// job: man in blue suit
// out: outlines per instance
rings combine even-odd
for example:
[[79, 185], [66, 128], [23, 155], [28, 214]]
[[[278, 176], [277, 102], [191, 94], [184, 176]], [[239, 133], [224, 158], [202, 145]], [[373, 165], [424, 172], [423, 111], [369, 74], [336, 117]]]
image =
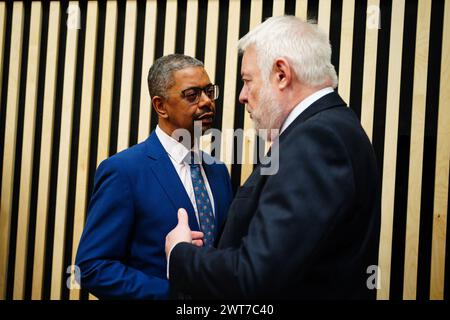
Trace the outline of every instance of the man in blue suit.
[[[215, 111], [215, 100], [218, 96], [218, 87], [212, 84], [201, 62], [189, 56], [174, 54], [159, 58], [149, 70], [148, 83], [153, 106], [158, 115], [158, 126], [146, 141], [117, 154], [102, 162], [96, 172], [94, 190], [90, 201], [87, 221], [79, 244], [76, 261], [81, 271], [81, 286], [100, 298], [147, 299], [169, 299], [169, 285], [166, 275], [167, 269], [164, 248], [166, 234], [177, 225], [177, 209], [186, 207], [194, 244], [201, 245], [207, 240], [213, 243], [218, 229], [224, 220], [232, 197], [231, 183], [226, 167], [208, 155], [194, 150], [194, 121], [201, 126], [203, 132], [211, 127]], [[193, 154], [205, 161], [196, 167], [198, 174], [194, 180], [190, 161]], [[208, 203], [208, 212], [204, 211], [196, 192], [199, 183], [205, 192], [203, 196]], [[173, 138], [180, 129], [189, 133], [191, 140], [182, 142]], [[206, 227], [200, 216], [211, 217]], [[208, 226], [208, 240], [201, 237]]]

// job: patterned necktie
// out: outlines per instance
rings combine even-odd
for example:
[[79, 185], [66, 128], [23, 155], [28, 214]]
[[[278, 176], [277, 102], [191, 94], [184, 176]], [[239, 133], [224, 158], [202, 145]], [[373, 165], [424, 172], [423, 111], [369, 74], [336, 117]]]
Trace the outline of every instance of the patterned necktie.
[[192, 181], [200, 224], [201, 229], [204, 234], [204, 247], [212, 247], [214, 242], [215, 236], [215, 226], [212, 208], [211, 204], [201, 171], [200, 164], [199, 166], [198, 161], [194, 161], [195, 156], [193, 151], [191, 154], [191, 158], [190, 169]]

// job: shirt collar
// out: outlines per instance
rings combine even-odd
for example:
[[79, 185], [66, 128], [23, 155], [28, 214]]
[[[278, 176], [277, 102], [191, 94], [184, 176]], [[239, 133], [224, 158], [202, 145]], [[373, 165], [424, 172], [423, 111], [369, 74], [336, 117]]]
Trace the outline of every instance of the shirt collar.
[[285, 130], [286, 130], [289, 125], [304, 111], [311, 105], [318, 100], [324, 96], [334, 91], [332, 87], [326, 87], [314, 93], [303, 100], [291, 111], [281, 127], [280, 134]]
[[163, 147], [171, 158], [177, 163], [181, 164], [190, 158], [186, 156], [191, 152], [181, 143], [180, 143], [166, 133], [157, 125], [155, 132]]

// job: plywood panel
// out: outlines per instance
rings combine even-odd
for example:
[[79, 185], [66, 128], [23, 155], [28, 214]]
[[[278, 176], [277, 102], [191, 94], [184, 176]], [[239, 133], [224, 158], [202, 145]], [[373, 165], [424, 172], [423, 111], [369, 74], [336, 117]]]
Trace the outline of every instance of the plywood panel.
[[[75, 28], [67, 28], [66, 48], [64, 66], [64, 76], [62, 104], [60, 142], [58, 162], [58, 169], [56, 199], [55, 222], [53, 244], [52, 270], [51, 279], [52, 283], [50, 296], [52, 300], [57, 300], [61, 298], [62, 276], [66, 274], [63, 266], [64, 246], [66, 228], [68, 189], [69, 176], [72, 132], [74, 101], [76, 67], [77, 59], [78, 37], [79, 30]], [[70, 1], [69, 5], [78, 6], [78, 1]]]
[[308, 0], [297, 0], [296, 2], [296, 6], [295, 15], [305, 21], [308, 19], [307, 14]]
[[231, 130], [226, 131], [226, 129], [232, 129], [234, 126], [234, 122], [236, 90], [237, 64], [238, 55], [237, 46], [237, 42], [239, 38], [240, 0], [230, 0], [229, 7], [228, 26], [228, 30], [226, 52], [226, 58], [224, 92], [223, 107], [222, 130], [222, 137], [220, 155], [221, 153], [221, 160], [226, 164], [229, 171], [231, 170], [231, 164], [233, 147], [233, 135]]
[[0, 209], [0, 299], [5, 299], [6, 293], [7, 270], [9, 257], [10, 230], [12, 209], [12, 201], [15, 164], [15, 156], [17, 125], [19, 104], [19, 97], [23, 35], [24, 13], [23, 3], [15, 1], [13, 5], [11, 34], [10, 55], [10, 61], [8, 77], [8, 89], [6, 105], [6, 112], [3, 165], [2, 172], [1, 198]]
[[196, 44], [197, 32], [198, 7], [198, 0], [189, 0], [187, 3], [186, 17], [185, 40], [184, 54], [195, 57]]
[[331, 12], [331, 0], [320, 0], [319, 2], [318, 23], [318, 27], [324, 32], [328, 35], [329, 35], [330, 28]]
[[58, 64], [59, 34], [59, 28], [61, 12], [59, 1], [51, 1], [49, 10], [48, 34], [45, 79], [43, 107], [43, 112], [41, 142], [39, 169], [38, 194], [36, 218], [36, 225], [32, 288], [32, 300], [41, 300], [42, 294], [44, 271], [44, 263], [46, 254], [45, 245], [47, 226], [48, 202], [50, 185], [51, 161], [53, 134], [56, 87], [56, 80]]
[[99, 123], [98, 141], [97, 158], [97, 165], [109, 156], [109, 151], [112, 104], [113, 90], [115, 67], [115, 58], [117, 23], [117, 1], [108, 1], [106, 11], [104, 45], [101, 93]]
[[136, 34], [137, 14], [137, 5], [136, 1], [126, 1], [126, 8], [125, 24], [124, 37], [123, 56], [122, 67], [122, 74], [120, 94], [119, 125], [118, 123], [117, 153], [129, 147], [131, 112], [134, 67], [135, 45]]
[[27, 72], [25, 106], [24, 117], [21, 171], [20, 182], [19, 201], [18, 222], [17, 229], [16, 252], [14, 280], [13, 299], [23, 299], [24, 297], [27, 257], [29, 226], [29, 220], [31, 193], [34, 146], [35, 124], [37, 101], [37, 92], [39, 65], [41, 38], [42, 14], [42, 6], [40, 2], [32, 2], [31, 9], [30, 28], [28, 52], [28, 68]]
[[450, 55], [447, 53], [450, 52], [450, 1], [445, 1], [444, 18], [441, 67], [439, 106], [437, 140], [436, 163], [433, 222], [431, 268], [430, 291], [430, 299], [435, 300], [444, 300], [445, 263], [446, 241], [447, 234], [448, 190], [449, 186], [448, 183], [450, 159], [450, 108], [443, 106], [448, 106], [450, 99]]
[[367, 6], [368, 6], [367, 12], [365, 44], [364, 51], [364, 67], [362, 91], [361, 118], [361, 123], [369, 138], [372, 140], [373, 128], [375, 91], [376, 77], [377, 56], [379, 17], [380, 12], [379, 9], [379, 0], [368, 0]]
[[177, 14], [177, 0], [167, 0], [166, 5], [165, 27], [164, 40], [164, 55], [175, 53], [176, 32]]
[[419, 234], [422, 179], [423, 149], [424, 141], [425, 117], [427, 82], [427, 73], [429, 42], [430, 23], [431, 11], [431, 2], [426, 0], [419, 0], [418, 9], [416, 41], [414, 76], [412, 113], [410, 159], [408, 185], [408, 196], [405, 251], [405, 262], [404, 285], [403, 298], [408, 300], [416, 298]]
[[[212, 82], [215, 82], [215, 75], [218, 33], [219, 9], [219, 0], [208, 0], [207, 17], [206, 35], [205, 42], [205, 57], [204, 62], [205, 68]], [[210, 153], [211, 151], [211, 134], [201, 136], [200, 143], [200, 148], [204, 151]], [[224, 95], [223, 88], [220, 88], [220, 95]]]
[[[3, 75], [3, 64], [4, 50], [5, 44], [6, 14], [6, 3], [4, 2], [0, 2], [0, 75]], [[2, 87], [2, 83], [3, 77], [0, 77], [0, 88]], [[0, 92], [0, 102], [2, 101], [2, 97]]]
[[285, 1], [283, 0], [273, 0], [273, 5], [272, 16], [282, 16], [284, 15], [285, 7]]
[[339, 65], [339, 80], [338, 91], [341, 96], [345, 102], [350, 103], [351, 72], [352, 62], [353, 38], [353, 32], [354, 18], [355, 4], [353, 0], [343, 0], [342, 15], [341, 38], [340, 54]]
[[390, 43], [389, 48], [388, 87], [386, 107], [386, 114], [390, 116], [386, 117], [385, 133], [384, 158], [383, 167], [381, 217], [381, 227], [379, 257], [379, 273], [380, 288], [377, 293], [377, 298], [381, 300], [389, 300], [392, 245], [393, 219], [394, 211], [396, 167], [399, 112], [402, 54], [403, 31], [405, 4], [405, 0], [394, 0], [392, 4], [391, 27]]
[[142, 68], [141, 89], [140, 98], [139, 119], [138, 138], [138, 142], [144, 141], [148, 136], [150, 131], [151, 115], [151, 108], [152, 110], [150, 95], [148, 89], [148, 81], [147, 83], [148, 72], [154, 60], [155, 45], [156, 27], [156, 19], [157, 3], [155, 0], [151, 0], [146, 3], [145, 27], [144, 36], [143, 55]]
[[[80, 115], [80, 123], [77, 170], [74, 217], [72, 249], [72, 265], [75, 265], [76, 254], [83, 229], [85, 220], [85, 215], [87, 208], [87, 195], [89, 167], [91, 127], [92, 117], [94, 87], [95, 65], [95, 60], [97, 40], [98, 8], [97, 1], [92, 1], [88, 3], [87, 9], [85, 47], [84, 56], [81, 108]], [[75, 283], [75, 273], [72, 273], [70, 299], [79, 299], [79, 284]]]
[[[244, 119], [244, 134], [245, 132], [243, 143], [243, 156], [241, 170], [241, 185], [245, 182], [252, 172], [256, 156], [254, 152], [255, 150], [256, 134], [251, 132], [255, 129], [254, 128], [253, 122], [251, 119], [248, 112], [245, 112]], [[252, 1], [251, 5], [250, 24], [250, 30], [251, 30], [262, 22], [262, 0]], [[236, 108], [246, 108], [243, 106], [236, 106]], [[238, 70], [238, 71], [240, 75], [240, 70]]]

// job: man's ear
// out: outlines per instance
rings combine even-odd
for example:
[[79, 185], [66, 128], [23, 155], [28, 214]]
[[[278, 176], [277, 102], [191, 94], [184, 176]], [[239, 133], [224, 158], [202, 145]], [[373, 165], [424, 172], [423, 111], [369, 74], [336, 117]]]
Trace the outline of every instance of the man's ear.
[[153, 108], [154, 108], [159, 117], [163, 118], [167, 118], [168, 116], [165, 106], [163, 97], [158, 96], [154, 96], [151, 101], [152, 101]]
[[277, 85], [280, 90], [284, 89], [290, 85], [292, 81], [292, 72], [291, 67], [289, 63], [285, 58], [279, 57], [279, 58], [275, 59], [274, 65], [274, 69], [273, 71], [276, 78]]

